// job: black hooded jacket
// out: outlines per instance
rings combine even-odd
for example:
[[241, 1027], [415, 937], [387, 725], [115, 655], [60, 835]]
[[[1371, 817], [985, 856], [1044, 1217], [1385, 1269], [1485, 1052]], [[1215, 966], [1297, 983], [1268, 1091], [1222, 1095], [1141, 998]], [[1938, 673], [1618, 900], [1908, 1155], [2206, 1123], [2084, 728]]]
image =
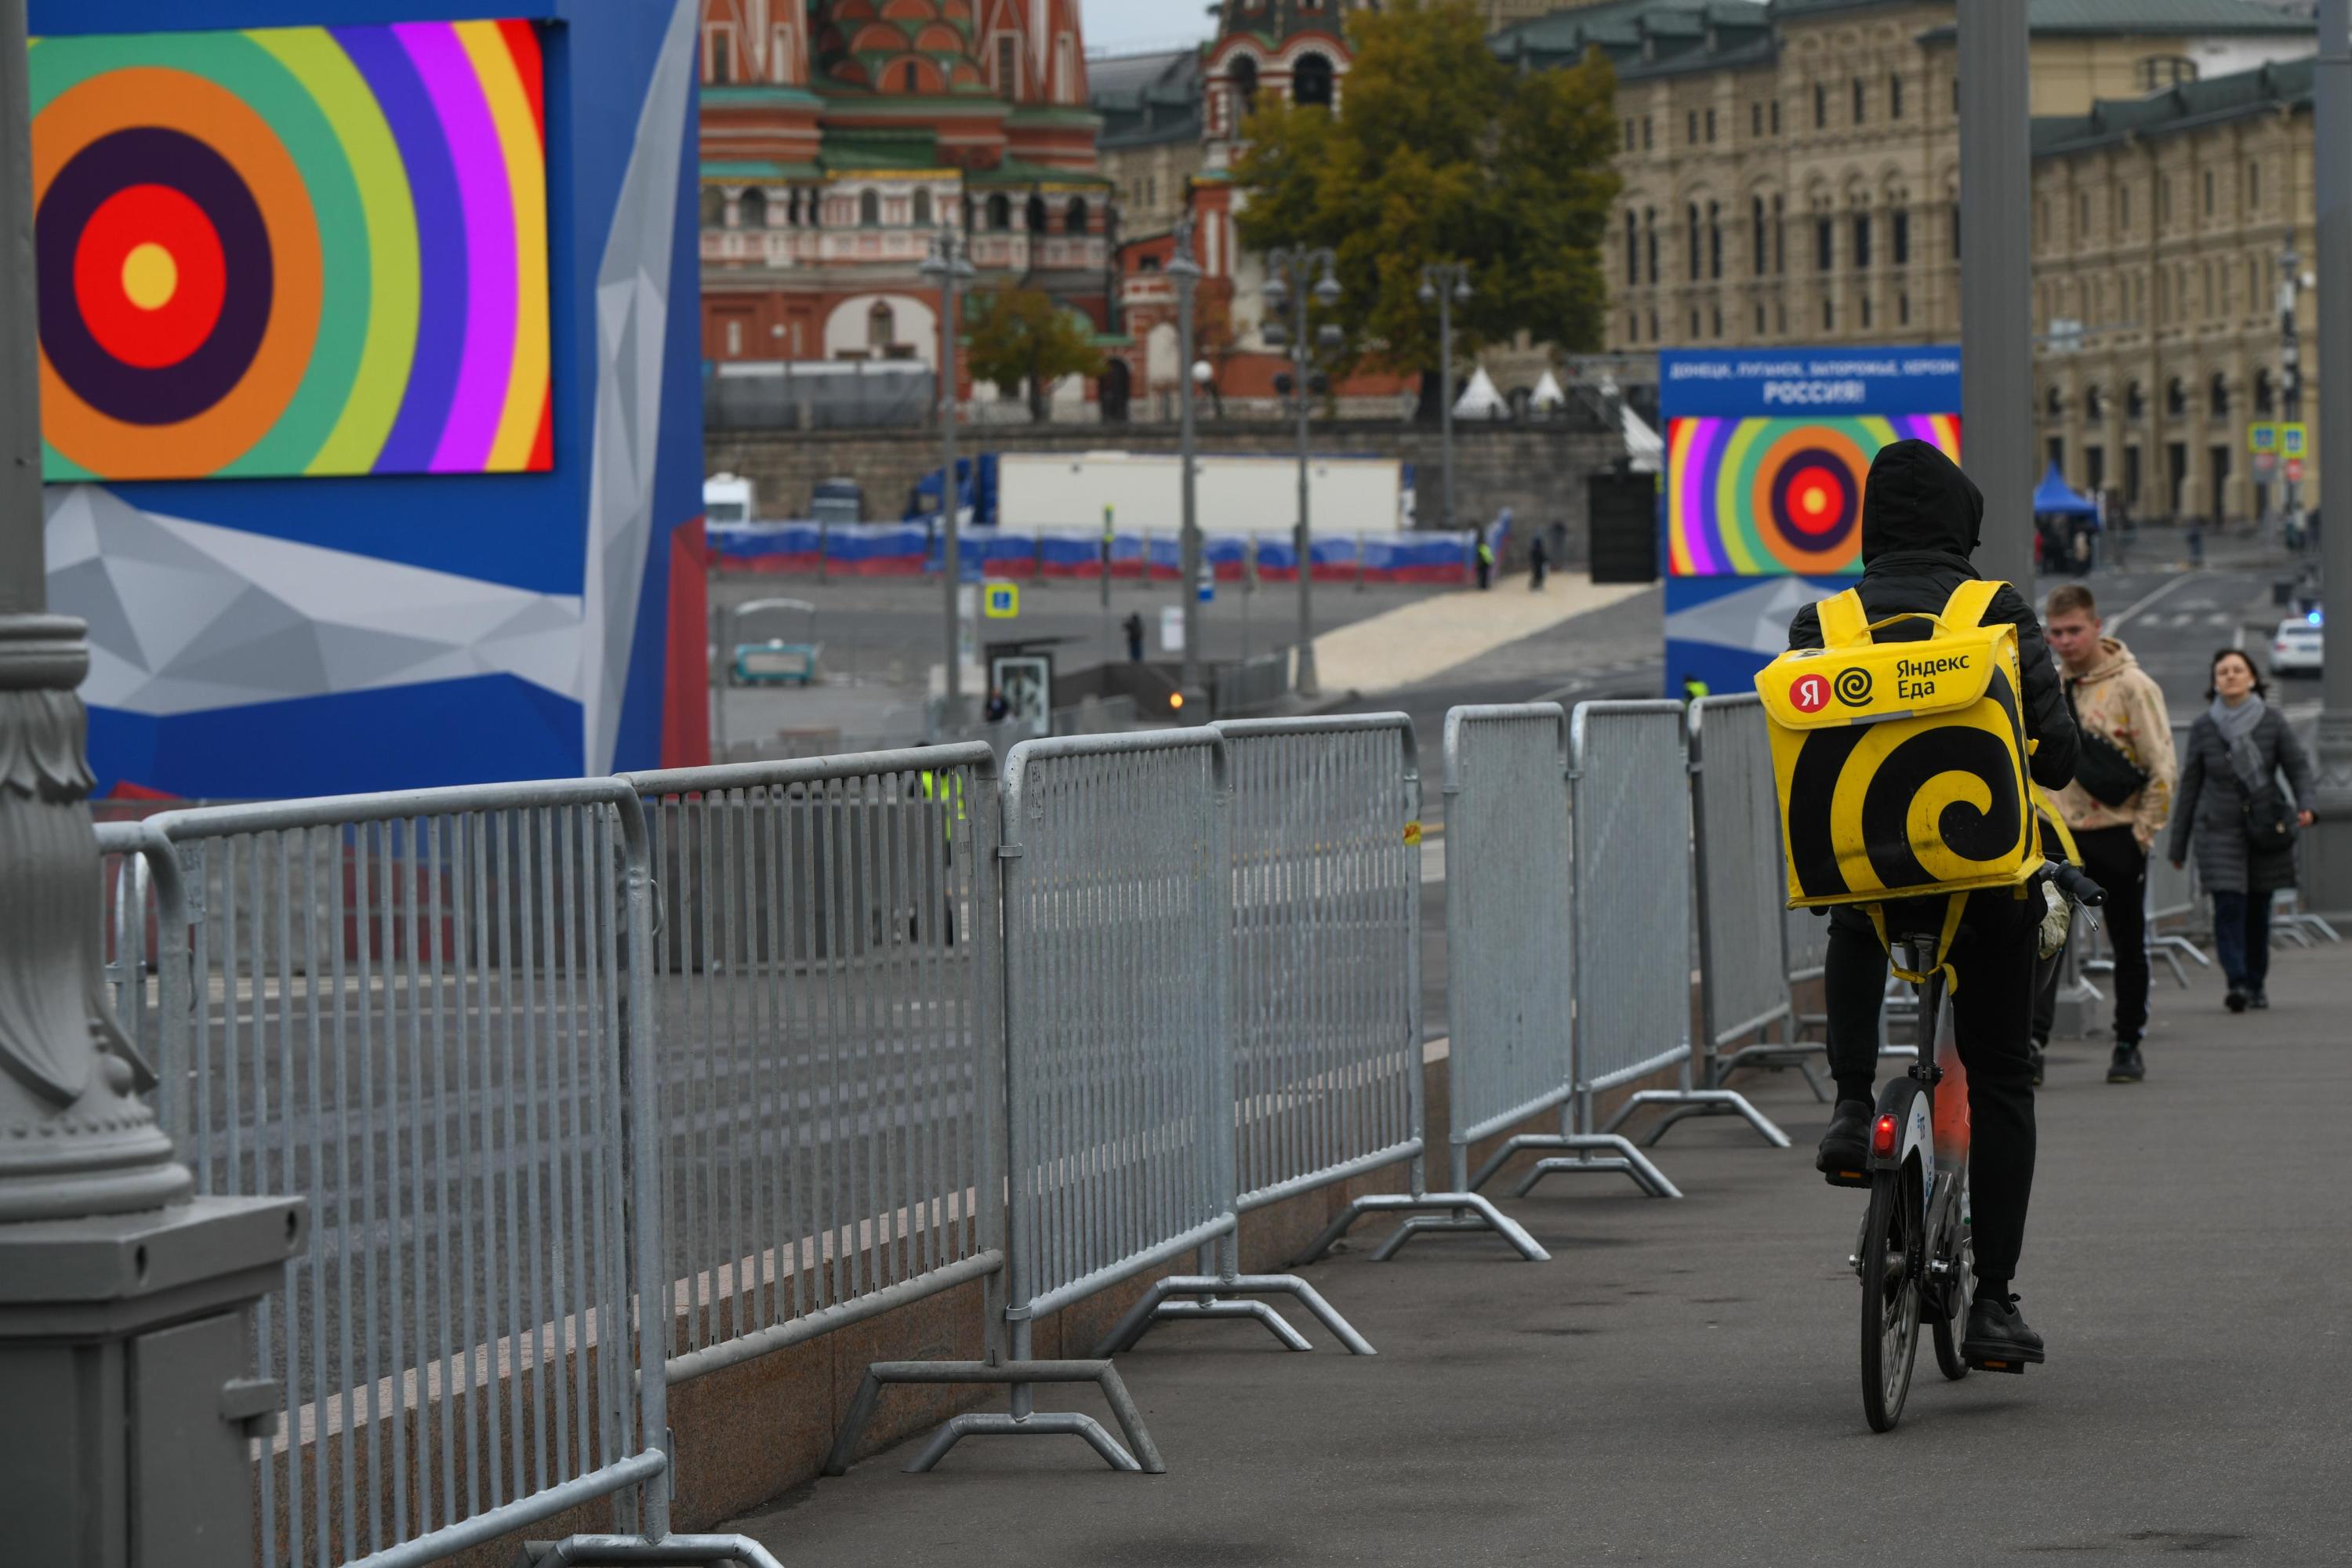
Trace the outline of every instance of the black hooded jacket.
[[[1979, 541], [1985, 502], [1977, 486], [1942, 452], [1927, 442], [1906, 439], [1883, 448], [1874, 460], [1865, 490], [1862, 524], [1863, 576], [1856, 586], [1871, 621], [1904, 613], [1939, 613], [1960, 584], [1979, 576], [1970, 558]], [[1987, 618], [2006, 620], [2017, 626], [2027, 736], [2040, 742], [2029, 764], [2034, 782], [2055, 791], [2074, 778], [2079, 750], [2078, 733], [2065, 704], [2063, 683], [2032, 606], [2012, 586], [2002, 586], [1992, 601]], [[1817, 607], [1810, 604], [1800, 610], [1789, 628], [1791, 649], [1823, 647]], [[1888, 627], [1880, 635], [1889, 640], [1916, 640], [1931, 634], [1926, 622], [1909, 622]]]

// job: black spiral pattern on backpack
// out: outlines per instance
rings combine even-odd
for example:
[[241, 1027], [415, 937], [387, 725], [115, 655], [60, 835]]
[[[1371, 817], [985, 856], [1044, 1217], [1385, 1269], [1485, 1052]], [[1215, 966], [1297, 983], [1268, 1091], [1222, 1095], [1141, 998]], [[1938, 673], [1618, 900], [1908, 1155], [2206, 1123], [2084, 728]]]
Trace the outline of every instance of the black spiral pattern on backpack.
[[[1873, 874], [1885, 889], [1914, 888], [1943, 880], [1927, 868], [1908, 840], [1910, 805], [1929, 782], [1942, 773], [1961, 773], [1983, 781], [1992, 797], [1985, 809], [1958, 799], [1945, 805], [1936, 823], [1937, 840], [1955, 856], [1974, 862], [1993, 862], [2017, 851], [2024, 833], [2024, 803], [2019, 793], [2018, 762], [2026, 745], [2012, 688], [2004, 671], [1994, 671], [1988, 694], [2011, 720], [2015, 751], [1998, 733], [1970, 724], [1937, 725], [1914, 733], [1878, 761], [1862, 795], [1859, 826]], [[1852, 837], [1854, 824], [1832, 820], [1838, 784], [1874, 726], [1843, 725], [1809, 732], [1791, 774], [1788, 819], [1790, 855], [1808, 899], [1834, 899], [1855, 894], [1838, 862], [1835, 845], [1839, 837]]]

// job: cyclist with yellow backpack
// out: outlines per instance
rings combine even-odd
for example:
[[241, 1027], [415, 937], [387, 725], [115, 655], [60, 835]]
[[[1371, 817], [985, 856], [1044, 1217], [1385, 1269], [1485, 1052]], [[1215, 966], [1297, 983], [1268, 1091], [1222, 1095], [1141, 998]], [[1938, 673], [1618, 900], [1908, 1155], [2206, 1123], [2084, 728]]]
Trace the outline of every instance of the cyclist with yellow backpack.
[[[1976, 1285], [1966, 1327], [1969, 1352], [2041, 1362], [2042, 1338], [2027, 1326], [2009, 1289], [2020, 1256], [2035, 1163], [2036, 1136], [2029, 1057], [2043, 900], [2021, 882], [1955, 899], [1942, 962], [1952, 977], [1955, 1042], [1966, 1072], [1973, 1144], [1969, 1159]], [[1970, 625], [2015, 626], [2015, 662], [2022, 689], [2011, 699], [2027, 743], [2032, 781], [2054, 791], [2074, 778], [2079, 744], [2061, 679], [2031, 605], [2011, 585], [1983, 584], [1970, 559], [1980, 540], [1985, 500], [1959, 468], [1931, 444], [1909, 439], [1883, 447], [1872, 463], [1861, 515], [1864, 574], [1853, 591], [1860, 600], [1828, 601], [1840, 614], [1869, 624], [1868, 642], [1904, 642], [1936, 636], [1936, 618], [1968, 609]], [[1816, 1164], [1833, 1180], [1867, 1165], [1888, 956], [1870, 905], [1847, 901], [1832, 909], [1825, 974], [1828, 1049], [1838, 1100]], [[1822, 649], [1822, 605], [1808, 605], [1797, 614], [1789, 631], [1791, 649]]]

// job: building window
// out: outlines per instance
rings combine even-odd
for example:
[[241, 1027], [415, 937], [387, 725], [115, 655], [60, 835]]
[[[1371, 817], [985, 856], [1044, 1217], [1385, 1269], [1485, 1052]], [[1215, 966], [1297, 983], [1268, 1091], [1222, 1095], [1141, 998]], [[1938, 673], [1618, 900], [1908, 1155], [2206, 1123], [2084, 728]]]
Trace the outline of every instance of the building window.
[[1763, 103], [1759, 100], [1751, 104], [1751, 136], [1761, 138], [1763, 133], [1764, 119]]
[[1774, 260], [1773, 270], [1775, 275], [1785, 276], [1786, 268], [1785, 248], [1786, 226], [1783, 217], [1784, 207], [1782, 195], [1776, 195], [1772, 201]]
[[1755, 305], [1755, 331], [1759, 338], [1767, 333], [1767, 311], [1765, 304], [1759, 300]]
[[1782, 300], [1776, 305], [1776, 334], [1785, 336], [1788, 331], [1788, 317], [1786, 301]]
[[2231, 396], [2225, 374], [2216, 372], [2211, 378], [2209, 388], [2209, 419], [2215, 424], [2226, 423], [2230, 415]]
[[1329, 109], [1334, 103], [1334, 68], [1329, 56], [1310, 51], [1302, 55], [1294, 63], [1292, 73], [1293, 101], [1299, 106]]
[[725, 26], [713, 26], [708, 35], [709, 80], [715, 84], [723, 84], [732, 80], [732, 29]]
[[986, 205], [987, 226], [993, 232], [1007, 232], [1012, 226], [1010, 198], [1001, 192], [989, 196]]
[[916, 96], [921, 92], [920, 68], [919, 61], [908, 61], [905, 65], [902, 74], [901, 93], [906, 96]]
[[1852, 83], [1853, 124], [1862, 126], [1866, 120], [1866, 90], [1864, 79], [1856, 77]]
[[1721, 307], [1717, 305], [1713, 308], [1712, 316], [1712, 336], [1719, 341], [1724, 336], [1723, 324], [1723, 316]]
[[2083, 398], [2084, 415], [2087, 421], [2093, 424], [2104, 422], [2105, 416], [2105, 395], [2102, 389], [2095, 383], [2085, 388]]
[[1706, 110], [1705, 118], [1706, 131], [1705, 141], [1711, 145], [1717, 141], [1717, 110], [1710, 108]]
[[2145, 416], [2145, 395], [2142, 384], [2135, 381], [2127, 384], [2125, 401], [2125, 412], [2126, 419], [2137, 421]]
[[1629, 120], [1623, 125], [1624, 133], [1625, 150], [1628, 153], [1635, 151], [1637, 132], [1634, 122]]
[[1640, 340], [1639, 318], [1637, 313], [1629, 312], [1627, 322], [1627, 341], [1637, 343]]
[[1891, 245], [1893, 264], [1899, 268], [1908, 265], [1910, 258], [1909, 214], [1906, 209], [1898, 208], [1891, 216]]
[[2157, 222], [2160, 225], [2170, 224], [2173, 216], [2173, 184], [2171, 176], [2166, 175], [2158, 182]]
[[706, 186], [702, 189], [699, 200], [699, 216], [701, 227], [717, 228], [725, 226], [725, 202], [723, 191], [714, 186]]
[[1639, 225], [1635, 215], [1629, 210], [1625, 216], [1625, 277], [1628, 286], [1637, 285], [1640, 279]]
[[927, 188], [919, 187], [913, 194], [911, 201], [911, 224], [919, 227], [929, 227], [935, 223], [931, 192]]
[[1900, 292], [1897, 297], [1898, 310], [1898, 324], [1908, 325], [1910, 321], [1910, 301], [1907, 292]]
[[1774, 99], [1769, 106], [1769, 131], [1772, 135], [1779, 136], [1781, 127], [1781, 112], [1780, 100]]
[[1660, 333], [1659, 316], [1654, 308], [1649, 313], [1648, 327], [1650, 341], [1654, 342], [1659, 341]]
[[[995, 39], [995, 79], [992, 84], [999, 97], [1016, 98], [1020, 90], [1020, 54], [1017, 37], [1011, 33], [999, 33]], [[1241, 67], [1251, 63], [1245, 56], [1236, 61], [1235, 74], [1238, 80]]]
[[1751, 269], [1754, 276], [1762, 276], [1767, 272], [1769, 258], [1766, 212], [1764, 199], [1759, 195], [1751, 201]]
[[1701, 277], [1702, 256], [1700, 244], [1699, 210], [1695, 202], [1686, 205], [1687, 247], [1686, 251], [1689, 281], [1698, 281]]
[[1644, 218], [1647, 256], [1647, 275], [1649, 282], [1654, 286], [1660, 281], [1660, 258], [1655, 208], [1645, 209]]
[[1245, 54], [1234, 58], [1231, 70], [1236, 124], [1255, 110], [1258, 84], [1258, 67], [1255, 58]]
[[1047, 232], [1049, 227], [1049, 216], [1046, 204], [1041, 195], [1033, 194], [1027, 200], [1024, 216], [1026, 231], [1034, 235], [1042, 235]]
[[2140, 89], [2145, 93], [2158, 92], [2186, 82], [2193, 82], [2199, 79], [2199, 67], [2194, 60], [2181, 57], [2159, 56], [2144, 58], [2137, 63]]
[[725, 339], [725, 353], [730, 358], [740, 357], [742, 351], [742, 322], [735, 318], [726, 321]]
[[2250, 209], [2259, 210], [2262, 201], [2262, 168], [2259, 161], [2249, 163], [2247, 173], [2247, 201]]
[[2132, 212], [2131, 189], [2127, 184], [2118, 188], [2117, 218], [2118, 232], [2128, 233], [2132, 225]]
[[1900, 121], [1904, 114], [1904, 82], [1900, 75], [1891, 75], [1889, 80], [1889, 120]]
[[740, 226], [751, 229], [764, 229], [768, 225], [767, 201], [764, 192], [757, 187], [745, 190], [739, 201]]
[[1686, 145], [1696, 145], [1699, 140], [1699, 117], [1696, 110], [1690, 110], [1686, 116]]
[[1958, 261], [1962, 256], [1962, 237], [1961, 208], [1956, 201], [1948, 206], [1951, 258]]
[[2187, 395], [2184, 384], [2178, 376], [2168, 380], [2165, 395], [2165, 411], [2167, 418], [2179, 419], [2187, 413]]
[[1853, 216], [1853, 234], [1852, 265], [1858, 269], [1867, 269], [1872, 264], [1872, 234], [1870, 216], [1866, 213], [1858, 213]]
[[1873, 321], [1873, 304], [1871, 297], [1865, 293], [1860, 298], [1860, 326], [1865, 331], [1871, 329]]
[[1689, 313], [1689, 340], [1696, 341], [1700, 337], [1700, 311], [1694, 307]]
[[1642, 143], [1643, 151], [1652, 151], [1654, 146], [1653, 116], [1644, 115], [1642, 121]]
[[1085, 236], [1088, 231], [1090, 215], [1088, 202], [1082, 196], [1071, 198], [1066, 212], [1065, 227], [1066, 233], [1073, 236]]
[[862, 226], [870, 227], [878, 226], [880, 222], [880, 205], [878, 193], [869, 189], [860, 194], [859, 201], [859, 221]]
[[1813, 89], [1813, 122], [1816, 130], [1825, 130], [1827, 125], [1827, 90], [1825, 85], [1817, 83]]
[[868, 312], [868, 343], [870, 348], [878, 351], [888, 349], [895, 342], [895, 314], [887, 303], [877, 302]]
[[2264, 368], [2255, 371], [2252, 382], [2253, 412], [2258, 416], [2269, 416], [2273, 414], [2275, 405], [2273, 384], [2269, 371]]
[[1723, 246], [1718, 204], [1710, 200], [1707, 210], [1709, 253], [1709, 277], [1717, 281], [1722, 278]]
[[1822, 329], [1825, 333], [1834, 331], [1833, 303], [1825, 297], [1821, 302]]
[[2216, 204], [2216, 183], [2213, 172], [2207, 169], [2202, 175], [2202, 204], [2204, 216], [2210, 217], [2214, 215]]
[[1816, 219], [1816, 271], [1822, 273], [1830, 272], [1833, 264], [1833, 221], [1826, 217]]

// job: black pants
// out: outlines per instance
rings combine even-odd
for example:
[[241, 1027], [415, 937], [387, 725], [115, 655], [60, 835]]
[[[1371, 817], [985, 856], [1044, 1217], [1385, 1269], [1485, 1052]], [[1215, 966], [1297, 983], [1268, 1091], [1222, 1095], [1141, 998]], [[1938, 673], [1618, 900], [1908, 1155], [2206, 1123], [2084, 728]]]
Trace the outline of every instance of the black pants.
[[2275, 897], [2268, 890], [2257, 893], [2215, 891], [2211, 896], [2215, 915], [2215, 949], [2231, 989], [2258, 993], [2265, 990], [2270, 957], [2269, 935]]
[[[2147, 861], [2131, 827], [2125, 826], [2074, 834], [2085, 873], [2104, 889], [2107, 901], [2097, 912], [2107, 933], [2115, 963], [2113, 1040], [2117, 1047], [2140, 1042], [2147, 1021], [2150, 976], [2145, 919]], [[2045, 978], [2035, 1005], [2032, 1035], [2036, 1043], [2046, 1045], [2053, 1024], [2056, 996], [2063, 964], [2055, 964]]]
[[[2036, 1132], [2029, 1052], [2041, 904], [2038, 893], [2021, 900], [2001, 890], [1971, 895], [1950, 959], [1959, 983], [1951, 998], [1958, 1051], [1967, 1074], [1971, 1126], [1970, 1182], [1977, 1277], [2000, 1283], [2013, 1279], [2021, 1247], [2036, 1157]], [[1879, 1021], [1889, 963], [1865, 912], [1843, 907], [1832, 913], [1825, 976], [1829, 1056], [1840, 1100], [1873, 1100], [1880, 1040]]]

